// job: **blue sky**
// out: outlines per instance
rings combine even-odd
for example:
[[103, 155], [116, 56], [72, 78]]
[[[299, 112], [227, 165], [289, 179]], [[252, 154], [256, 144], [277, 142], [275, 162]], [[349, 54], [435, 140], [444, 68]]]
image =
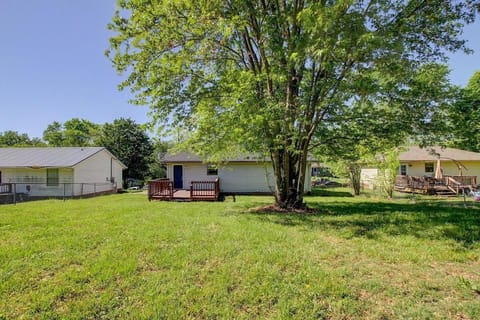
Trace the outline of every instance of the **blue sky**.
[[[31, 137], [40, 137], [48, 125], [54, 121], [63, 122], [75, 117], [87, 119], [95, 123], [105, 123], [121, 117], [129, 117], [142, 124], [148, 120], [148, 107], [135, 106], [128, 104], [129, 92], [118, 92], [117, 85], [121, 80], [104, 54], [110, 34], [106, 27], [114, 12], [116, 0], [47, 0], [43, 1], [25, 0], [0, 0], [0, 34], [1, 44], [0, 75], [0, 105], [2, 112], [0, 119], [0, 132], [12, 130], [27, 134]], [[465, 29], [465, 38], [469, 39], [471, 48], [475, 50], [475, 54], [470, 56], [460, 53], [453, 55], [449, 65], [452, 70], [451, 77], [452, 82], [464, 86], [475, 70], [480, 70], [480, 22]]]

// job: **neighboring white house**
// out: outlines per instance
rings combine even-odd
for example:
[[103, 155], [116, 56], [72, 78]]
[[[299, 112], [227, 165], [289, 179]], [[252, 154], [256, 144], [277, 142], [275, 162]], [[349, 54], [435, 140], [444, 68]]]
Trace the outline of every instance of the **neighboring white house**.
[[[477, 177], [477, 181], [480, 181], [480, 153], [473, 152], [452, 148], [444, 148], [437, 146], [422, 148], [416, 146], [406, 147], [406, 150], [400, 153], [398, 158], [400, 163], [398, 175], [422, 177], [434, 177], [439, 165], [443, 176], [468, 176]], [[378, 169], [374, 168], [363, 168], [361, 174], [361, 181], [364, 186], [369, 188], [374, 185], [378, 174]]]
[[48, 197], [77, 196], [118, 190], [122, 185], [122, 171], [127, 167], [122, 163], [105, 148], [101, 147], [59, 147], [49, 148], [0, 148], [0, 184], [13, 184], [16, 193], [25, 194], [31, 197]]
[[[192, 181], [213, 181], [218, 177], [220, 184], [220, 192], [231, 193], [273, 193], [275, 188], [274, 175], [271, 161], [252, 157], [246, 157], [230, 160], [224, 165], [217, 166], [203, 162], [201, 158], [195, 155], [186, 152], [182, 152], [177, 154], [168, 154], [164, 156], [162, 160], [165, 164], [167, 169], [167, 178], [174, 182], [174, 189], [188, 189]], [[305, 192], [311, 191], [311, 175], [307, 174], [305, 185]], [[307, 173], [311, 173], [311, 163], [308, 163], [307, 169]]]

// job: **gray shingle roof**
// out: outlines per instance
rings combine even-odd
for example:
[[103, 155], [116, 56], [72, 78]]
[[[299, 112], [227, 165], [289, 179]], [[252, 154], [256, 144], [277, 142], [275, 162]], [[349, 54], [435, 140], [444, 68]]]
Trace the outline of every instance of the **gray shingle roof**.
[[[160, 160], [166, 163], [192, 163], [203, 162], [202, 158], [190, 152], [183, 151], [183, 152], [170, 153], [170, 152], [166, 153]], [[253, 154], [246, 154], [248, 155], [241, 156], [234, 158], [225, 159], [225, 162], [255, 162], [253, 163], [271, 162], [271, 159], [268, 157], [264, 157]], [[309, 157], [308, 161], [317, 161], [313, 157]]]
[[[176, 163], [197, 162], [203, 162], [202, 158], [192, 153], [188, 152], [180, 152], [176, 153], [168, 153], [160, 160], [167, 163]], [[236, 158], [228, 159], [228, 162], [259, 162], [270, 161], [270, 159], [266, 159], [262, 158], [252, 155], [241, 157]]]
[[47, 147], [45, 148], [0, 148], [0, 168], [17, 167], [50, 167], [55, 168], [68, 167], [72, 167], [90, 157], [103, 150], [107, 151], [110, 154], [104, 147]]
[[480, 153], [473, 152], [452, 148], [443, 148], [439, 146], [428, 147], [426, 148], [421, 148], [417, 146], [410, 146], [406, 151], [399, 154], [399, 161], [436, 161], [438, 158], [436, 154], [440, 154], [440, 159], [443, 160], [453, 159], [459, 161], [480, 161]]

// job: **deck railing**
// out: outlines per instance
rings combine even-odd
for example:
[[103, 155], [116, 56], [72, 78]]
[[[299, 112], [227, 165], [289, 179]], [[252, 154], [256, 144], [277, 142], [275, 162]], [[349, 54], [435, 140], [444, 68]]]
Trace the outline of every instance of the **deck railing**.
[[477, 186], [476, 182], [477, 178], [476, 176], [446, 176], [445, 179], [445, 185], [451, 190], [457, 194], [461, 191], [462, 193], [467, 191], [468, 189], [468, 192], [472, 192], [476, 190], [476, 186]]
[[400, 175], [396, 177], [395, 184], [396, 189], [399, 190], [408, 188], [416, 190], [420, 190], [423, 192], [427, 192], [431, 189], [432, 189], [435, 184], [435, 179], [433, 178], [427, 177], [405, 176], [400, 176]]
[[[189, 200], [218, 200], [220, 193], [219, 178], [213, 181], [191, 181], [189, 191], [183, 190], [175, 190], [173, 186], [173, 181], [166, 179], [161, 179], [153, 180], [148, 182], [148, 201], [157, 199], [160, 200], [171, 200], [176, 199]], [[185, 196], [185, 191], [187, 195]]]
[[165, 179], [161, 178], [163, 179], [159, 179], [153, 180], [148, 182], [148, 197], [149, 201], [153, 199], [162, 199], [171, 200], [173, 197], [174, 190], [173, 189], [173, 182], [168, 179]]
[[461, 183], [456, 180], [452, 177], [444, 177], [444, 181], [446, 186], [452, 191], [456, 194], [459, 194], [460, 190]]
[[218, 199], [220, 190], [219, 189], [219, 178], [213, 181], [191, 181], [190, 192], [190, 197], [195, 200], [196, 199], [200, 200], [203, 199]]
[[455, 181], [459, 184], [465, 186], [476, 186], [477, 184], [477, 177], [475, 176], [446, 176], [444, 177], [452, 179]]
[[10, 193], [14, 192], [12, 190], [12, 184], [10, 183], [1, 183], [0, 186], [0, 193]]
[[436, 179], [432, 177], [399, 176], [397, 176], [395, 182], [395, 188], [399, 191], [408, 191], [406, 192], [418, 191], [428, 193], [435, 193], [440, 189], [438, 188], [446, 187], [456, 194], [466, 191], [472, 191], [476, 190], [476, 186], [477, 176], [445, 176], [441, 179]]

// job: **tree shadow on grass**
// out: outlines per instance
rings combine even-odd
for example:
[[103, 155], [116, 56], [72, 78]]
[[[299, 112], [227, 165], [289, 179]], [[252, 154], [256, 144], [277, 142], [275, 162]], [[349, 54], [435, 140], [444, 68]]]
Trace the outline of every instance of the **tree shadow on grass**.
[[382, 235], [392, 236], [407, 235], [425, 239], [451, 239], [468, 248], [480, 243], [480, 207], [476, 206], [468, 208], [463, 208], [463, 202], [429, 202], [421, 203], [355, 202], [342, 201], [338, 202], [332, 202], [308, 203], [315, 212], [311, 214], [257, 213], [255, 214], [263, 220], [287, 226], [298, 226], [310, 229], [321, 230], [334, 230], [346, 238], [364, 237], [371, 238], [376, 238]]
[[319, 189], [321, 188], [316, 188], [311, 191], [311, 196], [333, 197], [346, 197], [350, 198], [355, 197], [349, 192], [336, 189], [329, 189], [325, 188]]

